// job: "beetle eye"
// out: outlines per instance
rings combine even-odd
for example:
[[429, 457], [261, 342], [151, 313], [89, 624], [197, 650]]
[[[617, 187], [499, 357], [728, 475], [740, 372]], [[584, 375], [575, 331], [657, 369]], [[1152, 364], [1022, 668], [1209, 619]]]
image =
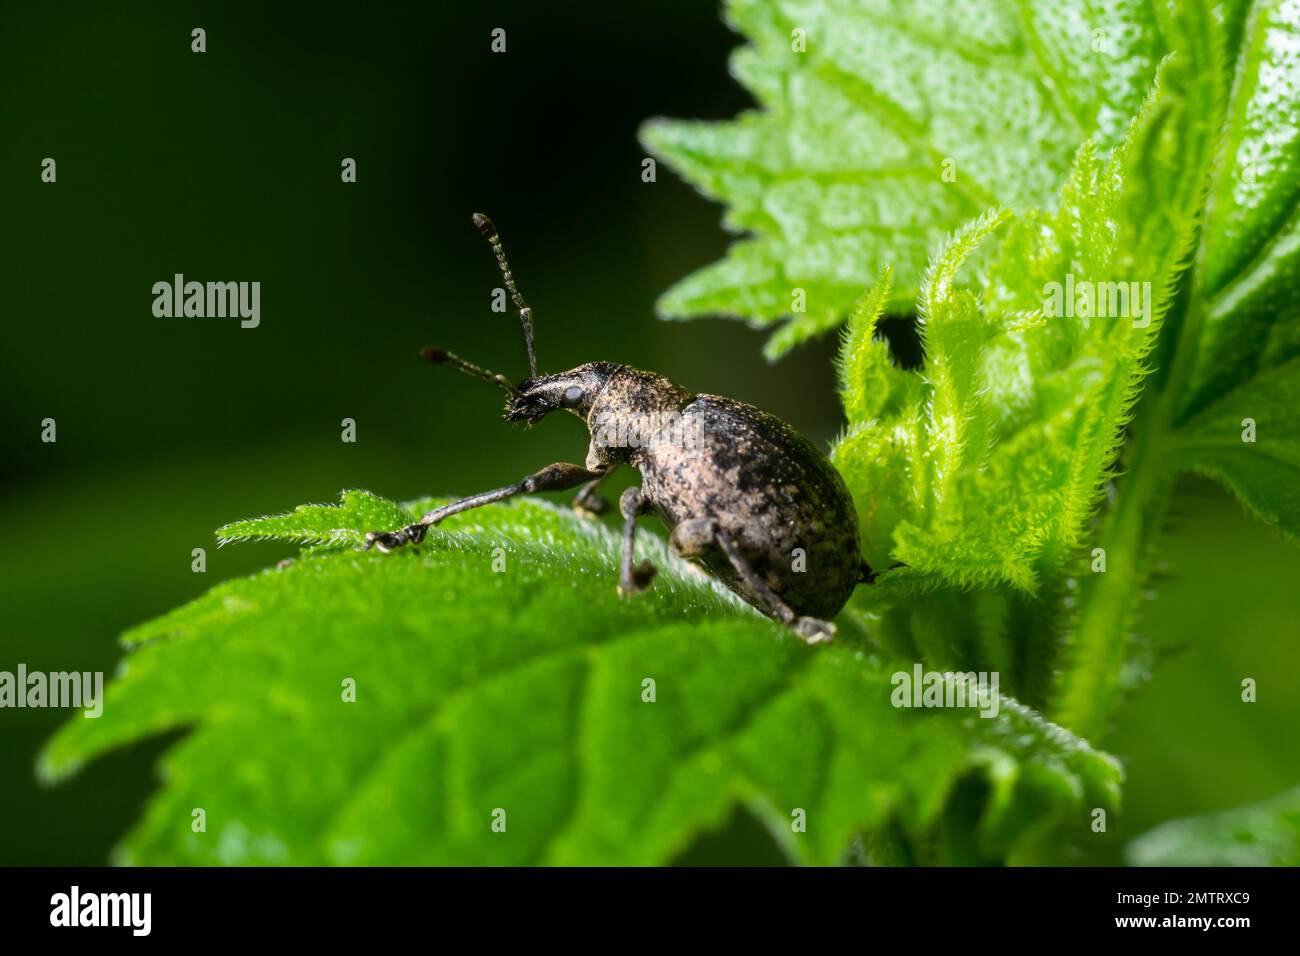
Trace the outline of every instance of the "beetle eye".
[[583, 397], [583, 389], [578, 386], [569, 386], [564, 392], [562, 398], [562, 402], [565, 407], [572, 408], [577, 406], [581, 401]]

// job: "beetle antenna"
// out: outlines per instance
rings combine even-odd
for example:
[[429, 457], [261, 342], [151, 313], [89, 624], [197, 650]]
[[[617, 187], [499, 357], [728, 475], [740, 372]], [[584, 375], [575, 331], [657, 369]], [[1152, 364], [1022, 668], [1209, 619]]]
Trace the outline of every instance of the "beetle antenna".
[[523, 329], [531, 378], [536, 378], [538, 373], [535, 355], [534, 338], [531, 310], [526, 304], [516, 285], [495, 226], [488, 217], [480, 213], [474, 213], [472, 217], [474, 223], [481, 233], [488, 241], [496, 258], [506, 286], [510, 293], [513, 301], [519, 311]]
[[518, 394], [518, 390], [505, 376], [499, 373], [493, 373], [463, 359], [453, 353], [437, 347], [428, 347], [421, 352], [422, 357], [435, 364], [447, 364], [468, 375], [502, 387], [512, 395]]

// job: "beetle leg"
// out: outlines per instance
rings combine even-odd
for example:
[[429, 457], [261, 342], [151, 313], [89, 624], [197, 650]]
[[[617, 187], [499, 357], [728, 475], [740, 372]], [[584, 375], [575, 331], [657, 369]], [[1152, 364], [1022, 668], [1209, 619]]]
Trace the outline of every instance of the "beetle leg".
[[579, 490], [572, 503], [572, 508], [581, 515], [592, 517], [603, 515], [609, 508], [608, 501], [597, 492], [597, 488], [609, 473], [607, 472], [599, 477], [583, 485]]
[[457, 513], [489, 504], [517, 495], [547, 491], [564, 490], [600, 477], [599, 473], [593, 472], [574, 464], [560, 462], [549, 465], [511, 485], [467, 497], [431, 510], [413, 524], [394, 532], [373, 531], [366, 535], [365, 551], [374, 546], [383, 553], [410, 543], [418, 544], [423, 540], [428, 528]]
[[735, 542], [719, 531], [716, 535], [716, 542], [744, 582], [766, 605], [765, 611], [776, 621], [795, 630], [796, 634], [809, 644], [830, 643], [835, 633], [835, 627], [832, 623], [809, 617], [800, 617], [781, 598], [754, 570]]
[[650, 505], [643, 496], [639, 487], [629, 487], [622, 493], [619, 503], [620, 512], [624, 519], [622, 554], [618, 590], [621, 595], [626, 596], [640, 592], [648, 586], [657, 572], [656, 568], [648, 561], [644, 561], [639, 565], [634, 565], [634, 549], [636, 522], [639, 517], [649, 511]]

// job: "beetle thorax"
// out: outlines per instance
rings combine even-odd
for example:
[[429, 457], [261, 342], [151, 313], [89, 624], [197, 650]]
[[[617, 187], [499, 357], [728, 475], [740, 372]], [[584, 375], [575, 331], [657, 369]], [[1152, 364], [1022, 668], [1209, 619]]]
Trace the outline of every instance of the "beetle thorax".
[[677, 441], [684, 424], [682, 412], [695, 396], [663, 376], [623, 366], [608, 381], [587, 416], [593, 449], [603, 462], [635, 464], [660, 441]]

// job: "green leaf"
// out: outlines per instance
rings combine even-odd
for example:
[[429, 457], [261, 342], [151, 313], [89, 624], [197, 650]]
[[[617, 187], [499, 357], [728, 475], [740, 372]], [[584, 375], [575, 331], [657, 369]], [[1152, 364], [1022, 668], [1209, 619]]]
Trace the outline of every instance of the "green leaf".
[[1295, 788], [1264, 802], [1207, 816], [1173, 821], [1160, 826], [1131, 842], [1126, 850], [1129, 863], [1141, 866], [1300, 866], [1300, 788]]
[[[1150, 140], [1178, 107], [1177, 95], [1163, 84], [1132, 124], [1125, 141], [1105, 160], [1089, 144], [1081, 148], [1055, 213], [987, 214], [962, 228], [934, 255], [918, 301], [926, 360], [913, 406], [872, 421], [861, 416], [865, 393], [880, 390], [875, 376], [841, 383], [851, 427], [833, 454], [856, 498], [867, 542], [890, 541], [889, 557], [907, 564], [912, 586], [961, 588], [1006, 586], [1034, 596], [1045, 577], [1059, 576], [1077, 546], [1123, 437], [1123, 426], [1161, 325], [1170, 289], [1192, 241], [1194, 215], [1170, 216], [1170, 207], [1145, 207], [1134, 198], [1153, 178], [1169, 176], [1168, 166], [1149, 154]], [[1072, 290], [1122, 282], [1126, 297], [1134, 275], [1147, 282], [1142, 313], [1130, 315], [1102, 318], [1076, 310]], [[967, 284], [959, 282], [959, 270], [985, 239], [1004, 225], [1001, 246]], [[901, 484], [907, 491], [882, 509], [875, 501], [880, 488]]]
[[1233, 492], [1251, 514], [1270, 525], [1293, 543], [1300, 543], [1300, 357], [1270, 369], [1218, 399], [1212, 407], [1180, 428], [1170, 453], [1170, 465], [1213, 477]]
[[[1078, 146], [1091, 136], [1105, 148], [1116, 142], [1146, 93], [1163, 50], [1162, 31], [1145, 3], [1121, 1], [1099, 9], [1084, 0], [1059, 0], [896, 3], [888, 0], [730, 0], [727, 17], [751, 42], [733, 55], [732, 70], [762, 107], [727, 123], [656, 121], [643, 128], [642, 141], [706, 195], [726, 202], [726, 227], [755, 235], [734, 244], [725, 259], [685, 279], [663, 296], [658, 308], [669, 318], [723, 313], [766, 327], [792, 316], [768, 344], [769, 357], [837, 326], [878, 270], [892, 264], [896, 274], [895, 306], [905, 307], [915, 298], [930, 251], [945, 234], [993, 205], [1023, 210], [1050, 206]], [[793, 313], [796, 288], [806, 295], [806, 312]]]
[[[1062, 825], [1083, 831], [1090, 807], [1115, 805], [1120, 773], [1116, 762], [1007, 697], [995, 719], [981, 719], [975, 710], [894, 708], [891, 675], [912, 666], [868, 654], [849, 634], [831, 648], [810, 648], [671, 555], [659, 538], [646, 534], [637, 545], [661, 570], [648, 593], [626, 601], [615, 594], [618, 536], [604, 527], [532, 498], [458, 514], [430, 533], [418, 552], [319, 551], [280, 568], [220, 585], [192, 603], [128, 633], [129, 653], [98, 720], [71, 720], [48, 746], [40, 764], [46, 778], [61, 778], [108, 749], [164, 731], [189, 730], [164, 756], [162, 788], [122, 848], [123, 861], [150, 864], [665, 863], [741, 805], [761, 819], [794, 861], [826, 863], [842, 860], [857, 836], [894, 821], [917, 840], [942, 817], [959, 780], [979, 779], [985, 787], [976, 835], [982, 860], [1000, 858], [1043, 829]], [[394, 528], [432, 503], [402, 507], [362, 492], [348, 492], [339, 508], [312, 507], [222, 528], [225, 537], [276, 537], [315, 542], [358, 541], [379, 514]], [[207, 832], [191, 831], [193, 808], [205, 809]], [[806, 832], [791, 829], [796, 809], [806, 813]], [[355, 703], [342, 700], [346, 680], [355, 681]], [[497, 810], [505, 811], [505, 833], [491, 827]]]
[[850, 317], [837, 363], [841, 398], [850, 421], [867, 422], [888, 411], [896, 411], [904, 404], [910, 404], [909, 385], [918, 381], [915, 376], [906, 375], [893, 364], [887, 343], [877, 337], [878, 322], [889, 299], [892, 281], [892, 270], [884, 269], [873, 287], [860, 301]]
[[[1104, 515], [1098, 542], [1118, 573], [1088, 575], [1077, 593], [1079, 612], [1067, 652], [1072, 662], [1064, 669], [1058, 718], [1081, 733], [1098, 734], [1121, 691], [1143, 675], [1126, 665], [1143, 650], [1131, 637], [1153, 559], [1152, 548], [1168, 504], [1174, 476], [1181, 471], [1201, 472], [1222, 481], [1246, 504], [1247, 509], [1295, 541], [1298, 499], [1294, 491], [1295, 448], [1300, 436], [1294, 411], [1287, 407], [1300, 328], [1294, 302], [1297, 232], [1295, 171], [1300, 152], [1296, 129], [1300, 68], [1300, 10], [1293, 4], [1269, 2], [1230, 6], [1214, 16], [1199, 4], [1186, 4], [1169, 23], [1184, 50], [1186, 106], [1165, 129], [1166, 150], [1184, 171], [1172, 201], [1186, 209], [1189, 197], [1207, 196], [1190, 268], [1182, 277], [1155, 359], [1161, 367], [1136, 410], [1132, 426], [1133, 439], [1115, 506]], [[1268, 420], [1267, 442], [1241, 442], [1245, 418]], [[1166, 205], [1171, 191], [1161, 188], [1153, 194]]]
[[[1182, 343], [1181, 366], [1171, 378], [1169, 466], [1213, 476], [1234, 493], [1250, 513], [1271, 525], [1291, 541], [1300, 543], [1300, 416], [1297, 412], [1300, 380], [1300, 10], [1293, 3], [1252, 4], [1236, 61], [1219, 164], [1213, 179], [1195, 277], [1196, 290]], [[1253, 441], [1242, 440], [1250, 419], [1259, 432]]]
[[1201, 295], [1197, 341], [1188, 383], [1180, 396], [1180, 415], [1186, 417], [1203, 411], [1243, 382], [1300, 355], [1300, 11], [1294, 3], [1260, 2], [1251, 4], [1235, 61], [1219, 163], [1212, 183], [1198, 269]]
[[233, 522], [218, 529], [216, 533], [220, 544], [252, 540], [278, 540], [327, 546], [364, 544], [366, 531], [383, 528], [398, 527], [410, 520], [410, 516], [400, 505], [362, 490], [343, 491], [341, 505], [301, 505], [291, 513]]

